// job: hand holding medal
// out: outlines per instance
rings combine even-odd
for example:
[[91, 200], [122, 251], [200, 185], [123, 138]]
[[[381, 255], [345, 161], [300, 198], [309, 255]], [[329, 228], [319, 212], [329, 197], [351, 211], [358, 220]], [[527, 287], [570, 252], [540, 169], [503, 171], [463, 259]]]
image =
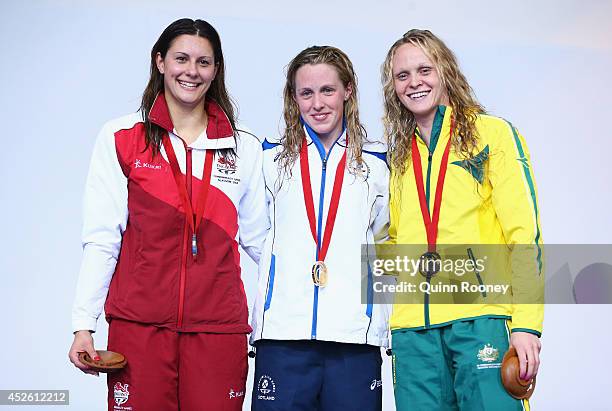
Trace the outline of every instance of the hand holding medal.
[[519, 399], [529, 399], [532, 395], [534, 391], [536, 382], [536, 376], [528, 380], [522, 380], [520, 377], [520, 369], [518, 356], [515, 348], [511, 346], [504, 356], [502, 361], [501, 372], [502, 383], [507, 392], [514, 398]]
[[120, 371], [127, 365], [127, 361], [122, 354], [110, 351], [98, 350], [96, 359], [92, 359], [87, 352], [80, 352], [78, 357], [80, 362], [86, 365], [91, 369], [98, 372], [109, 373]]

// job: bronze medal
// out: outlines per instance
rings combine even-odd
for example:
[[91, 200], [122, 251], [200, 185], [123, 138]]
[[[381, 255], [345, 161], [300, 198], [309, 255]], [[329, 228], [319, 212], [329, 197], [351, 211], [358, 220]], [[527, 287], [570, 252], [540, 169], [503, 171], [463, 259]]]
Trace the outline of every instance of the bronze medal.
[[426, 252], [420, 257], [419, 262], [419, 272], [424, 276], [428, 278], [432, 278], [434, 276], [440, 271], [441, 267], [441, 259], [440, 255], [436, 252]]

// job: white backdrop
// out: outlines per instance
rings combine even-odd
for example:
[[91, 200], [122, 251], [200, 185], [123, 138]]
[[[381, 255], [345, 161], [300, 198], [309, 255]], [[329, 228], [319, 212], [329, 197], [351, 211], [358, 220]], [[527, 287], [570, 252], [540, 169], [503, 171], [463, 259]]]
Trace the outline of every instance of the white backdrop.
[[[527, 139], [536, 173], [544, 238], [547, 243], [612, 243], [612, 220], [609, 216], [612, 138], [607, 110], [612, 89], [609, 77], [612, 72], [611, 28], [612, 2], [559, 0], [498, 2], [480, 0], [463, 2], [394, 0], [374, 2], [312, 0], [301, 6], [272, 0], [252, 2], [160, 1], [47, 1], [7, 2], [0, 4], [0, 76], [3, 80], [0, 104], [4, 156], [0, 162], [2, 213], [0, 310], [5, 326], [0, 339], [0, 389], [70, 389], [71, 410], [105, 410], [105, 381], [78, 372], [68, 361], [66, 354], [71, 342], [70, 312], [80, 260], [81, 198], [91, 150], [99, 128], [107, 120], [136, 110], [148, 76], [150, 48], [164, 28], [178, 17], [206, 18], [221, 33], [227, 64], [228, 88], [239, 104], [241, 121], [263, 137], [279, 133], [284, 66], [299, 50], [314, 44], [330, 44], [342, 48], [352, 59], [358, 74], [362, 117], [371, 137], [380, 137], [382, 105], [378, 71], [389, 46], [409, 28], [427, 28], [442, 37], [456, 53], [469, 80], [483, 104], [493, 113], [511, 120]], [[610, 409], [610, 373], [612, 362], [606, 348], [612, 337], [610, 322], [612, 306], [547, 306], [541, 370], [533, 404], [535, 410]], [[384, 392], [385, 410], [394, 411], [389, 362], [385, 357]], [[249, 260], [243, 275], [250, 299], [255, 282], [255, 268]], [[105, 346], [106, 326], [102, 320], [96, 338], [98, 347]]]

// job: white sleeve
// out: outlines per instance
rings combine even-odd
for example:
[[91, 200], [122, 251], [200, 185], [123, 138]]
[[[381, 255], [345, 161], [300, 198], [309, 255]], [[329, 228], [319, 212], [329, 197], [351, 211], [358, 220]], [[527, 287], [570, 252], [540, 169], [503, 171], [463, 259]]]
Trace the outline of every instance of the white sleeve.
[[115, 269], [121, 245], [122, 235], [125, 230], [128, 216], [127, 194], [127, 180], [120, 166], [115, 146], [114, 134], [107, 124], [98, 135], [93, 152], [85, 189], [83, 207], [84, 222], [82, 234], [83, 255], [72, 313], [72, 323], [73, 331], [84, 330], [96, 330], [97, 320], [101, 313], [106, 299], [110, 282]]
[[380, 198], [377, 199], [375, 205], [375, 210], [376, 216], [372, 225], [372, 228], [376, 244], [386, 242], [389, 238], [390, 211], [389, 210], [389, 169], [384, 164], [381, 181], [377, 182], [380, 189]]
[[268, 213], [268, 207], [265, 192], [265, 184], [263, 174], [263, 150], [260, 144], [255, 145], [250, 145], [246, 146], [247, 150], [238, 154], [246, 157], [250, 157], [251, 161], [251, 169], [245, 171], [242, 178], [249, 178], [248, 185], [245, 193], [240, 200], [238, 213], [239, 219], [239, 241], [241, 246], [254, 261], [258, 264], [267, 233], [270, 227], [270, 221]]

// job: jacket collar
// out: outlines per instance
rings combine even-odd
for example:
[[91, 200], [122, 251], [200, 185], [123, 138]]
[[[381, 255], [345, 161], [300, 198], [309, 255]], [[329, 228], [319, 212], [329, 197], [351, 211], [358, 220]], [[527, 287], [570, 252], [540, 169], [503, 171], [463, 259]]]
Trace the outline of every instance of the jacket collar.
[[[320, 155], [321, 159], [325, 159], [327, 156], [324, 148], [316, 132], [305, 122], [300, 115], [300, 121], [303, 126], [305, 131], [306, 141], [309, 146], [311, 143], [314, 143]], [[338, 144], [346, 148], [347, 143], [347, 139], [346, 126], [345, 120], [343, 120], [343, 127], [340, 136], [335, 140], [330, 149], [330, 153], [335, 145]]]
[[[433, 122], [430, 138], [429, 151], [433, 153], [437, 146], [440, 139], [446, 142], [450, 128], [450, 122], [452, 115], [452, 109], [450, 106], [438, 105]], [[418, 137], [417, 142], [425, 145], [418, 128], [418, 126], [415, 130], [416, 137]]]
[[[236, 148], [236, 143], [234, 136], [234, 132], [227, 116], [221, 107], [215, 102], [211, 100], [205, 100], [205, 109], [208, 116], [208, 124], [206, 130], [190, 146], [197, 149], [213, 149]], [[153, 123], [163, 128], [170, 133], [177, 135], [175, 131], [166, 100], [163, 92], [160, 92], [156, 97], [149, 114], [149, 120]]]

